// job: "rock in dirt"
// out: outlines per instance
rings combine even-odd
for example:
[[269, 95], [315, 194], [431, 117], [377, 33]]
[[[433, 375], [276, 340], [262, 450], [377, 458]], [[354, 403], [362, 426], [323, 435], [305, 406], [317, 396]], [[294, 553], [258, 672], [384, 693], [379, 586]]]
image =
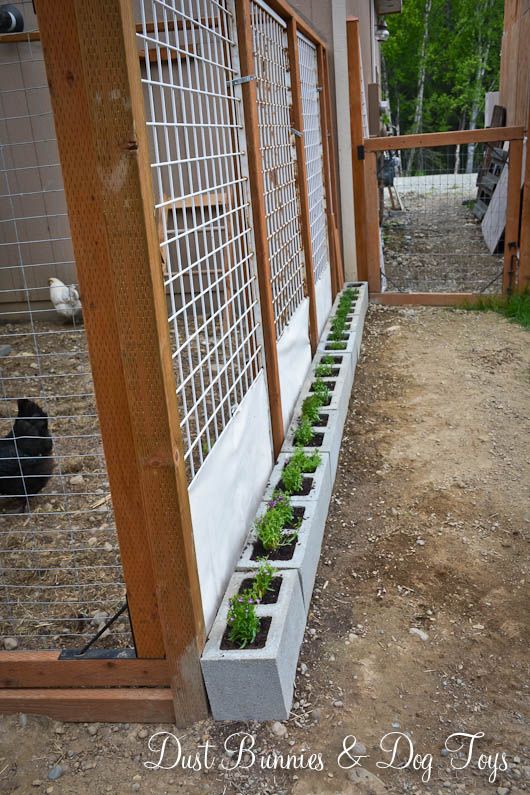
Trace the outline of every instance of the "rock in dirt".
[[11, 637], [7, 637], [3, 639], [3, 645], [6, 650], [10, 651], [14, 650], [18, 648], [18, 642], [15, 638]]
[[383, 781], [369, 771], [362, 768], [356, 768], [348, 772], [348, 778], [355, 786], [355, 793], [359, 793], [359, 795], [383, 795], [388, 791]]
[[421, 629], [416, 627], [413, 627], [409, 629], [409, 634], [414, 635], [418, 637], [423, 641], [428, 641], [429, 637], [428, 633]]
[[49, 780], [53, 781], [57, 780], [64, 774], [65, 770], [61, 765], [54, 765], [49, 771], [47, 777]]
[[79, 474], [73, 476], [69, 479], [69, 483], [72, 485], [81, 485], [85, 482], [84, 479], [83, 475]]
[[285, 737], [287, 733], [287, 729], [286, 726], [278, 721], [272, 722], [271, 729], [272, 733], [279, 737]]

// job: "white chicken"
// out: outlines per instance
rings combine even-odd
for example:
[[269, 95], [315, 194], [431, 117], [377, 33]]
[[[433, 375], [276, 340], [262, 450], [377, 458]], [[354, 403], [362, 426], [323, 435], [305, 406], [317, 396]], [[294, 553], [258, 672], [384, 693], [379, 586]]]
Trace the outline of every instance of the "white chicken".
[[48, 279], [50, 291], [50, 299], [57, 313], [61, 316], [70, 320], [81, 319], [82, 307], [78, 290], [75, 285], [66, 285], [59, 279], [52, 277]]

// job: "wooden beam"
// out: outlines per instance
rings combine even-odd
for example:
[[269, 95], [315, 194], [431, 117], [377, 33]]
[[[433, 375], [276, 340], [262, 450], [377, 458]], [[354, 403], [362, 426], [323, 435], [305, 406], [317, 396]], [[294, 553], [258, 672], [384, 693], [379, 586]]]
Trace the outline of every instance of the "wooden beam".
[[114, 659], [95, 659], [59, 660], [59, 652], [0, 652], [0, 688], [32, 688], [137, 687], [147, 686], [168, 687], [170, 679], [168, 660]]
[[8, 44], [30, 42], [40, 41], [40, 32], [38, 31], [32, 31], [0, 34], [0, 44]]
[[12, 714], [21, 713], [47, 716], [53, 719], [70, 722], [174, 723], [174, 707], [171, 689], [155, 688], [79, 689], [53, 689], [0, 689], [0, 714]]
[[337, 163], [333, 119], [331, 107], [330, 85], [328, 55], [326, 48], [322, 47], [322, 73], [323, 79], [322, 83], [326, 113], [326, 125], [328, 132], [329, 167], [330, 193], [332, 200], [334, 253], [333, 259], [335, 290], [333, 297], [342, 289], [344, 282], [344, 266], [342, 252], [340, 230], [340, 219], [337, 177]]
[[327, 97], [328, 89], [325, 65], [325, 49], [320, 45], [317, 45], [318, 78], [320, 87], [319, 98], [319, 103], [323, 157], [323, 171], [326, 206], [326, 221], [330, 266], [332, 301], [338, 292], [337, 263], [337, 258], [335, 234], [336, 220], [334, 210], [334, 201], [331, 174], [330, 140], [332, 135], [327, 110]]
[[411, 135], [366, 138], [364, 144], [367, 152], [372, 152], [402, 149], [423, 148], [461, 144], [503, 141], [522, 140], [524, 136], [524, 127], [520, 126], [512, 127], [490, 128], [470, 130], [462, 130], [432, 133], [422, 133]]
[[377, 293], [381, 291], [380, 235], [379, 218], [379, 192], [377, 174], [377, 155], [374, 151], [366, 154], [364, 190], [365, 194], [366, 220], [366, 262], [369, 291]]
[[292, 18], [287, 22], [288, 52], [292, 103], [291, 112], [291, 123], [295, 130], [303, 134], [295, 137], [295, 142], [297, 163], [296, 174], [300, 211], [300, 220], [303, 249], [304, 253], [306, 294], [309, 300], [309, 337], [312, 355], [316, 352], [318, 341], [318, 325], [315, 286], [315, 280], [309, 208], [307, 169], [305, 150], [304, 124], [300, 80], [298, 33], [296, 20]]
[[521, 291], [530, 290], [530, 147], [528, 134], [530, 130], [530, 117], [529, 117], [527, 130], [525, 171], [523, 189], [522, 211], [521, 218], [521, 232], [519, 262], [519, 268], [518, 289]]
[[504, 257], [503, 280], [503, 291], [511, 291], [516, 287], [517, 267], [517, 259], [519, 251], [519, 229], [521, 202], [521, 178], [523, 147], [523, 140], [512, 140], [509, 145], [506, 220], [504, 236]]
[[[268, 243], [264, 194], [265, 194], [258, 122], [256, 84], [252, 79], [241, 86], [243, 99], [253, 221], [260, 299], [264, 350], [266, 366], [273, 446], [275, 458], [279, 454], [284, 438], [284, 430], [274, 316], [271, 281], [271, 270]], [[250, 6], [250, 0], [235, 0], [241, 75], [255, 75]]]
[[359, 152], [364, 143], [364, 133], [362, 109], [362, 100], [361, 57], [359, 31], [359, 19], [350, 17], [347, 21], [348, 74], [349, 86], [350, 112], [350, 124], [352, 147], [352, 161], [356, 247], [358, 279], [364, 281], [368, 279], [367, 262], [366, 222], [364, 158]]
[[423, 306], [458, 306], [476, 301], [480, 297], [484, 297], [478, 294], [468, 293], [416, 293], [394, 292], [375, 292], [370, 294], [370, 301], [379, 304], [394, 306], [418, 305]]
[[[38, 0], [37, 5], [80, 285], [84, 300], [84, 315], [113, 502], [121, 507], [116, 516], [120, 544], [128, 591], [147, 590], [147, 606], [135, 602], [131, 612], [138, 649], [149, 635], [151, 621], [162, 636], [162, 644], [169, 667], [175, 717], [180, 726], [191, 723], [207, 715], [207, 704], [200, 668], [200, 655], [205, 635], [171, 357], [171, 348], [156, 223], [135, 25], [129, 0], [74, 0], [67, 4]], [[135, 614], [145, 617], [139, 632]]]

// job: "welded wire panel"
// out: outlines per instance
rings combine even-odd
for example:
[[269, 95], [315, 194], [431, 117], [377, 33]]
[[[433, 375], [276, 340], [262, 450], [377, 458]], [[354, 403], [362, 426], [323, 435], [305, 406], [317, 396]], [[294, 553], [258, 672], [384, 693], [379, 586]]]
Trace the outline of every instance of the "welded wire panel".
[[469, 146], [407, 150], [386, 153], [378, 157], [378, 176], [384, 187], [383, 249], [384, 259], [383, 275], [387, 291], [424, 292], [499, 292], [502, 288], [503, 260], [503, 233], [506, 215], [507, 152], [484, 145], [473, 144]]
[[173, 356], [188, 477], [194, 478], [262, 368], [258, 318], [248, 179], [245, 160], [240, 87], [233, 82], [237, 76], [234, 9], [231, 0], [142, 0], [141, 5], [141, 31], [137, 36], [143, 52], [143, 78], [148, 126], [151, 140], [152, 169], [161, 251], [161, 261], [168, 297], [168, 316], [173, 342]]
[[[125, 591], [97, 415], [85, 335], [81, 317], [62, 318], [50, 302], [48, 279], [55, 276], [70, 285], [76, 278], [63, 185], [47, 82], [40, 43], [0, 44], [0, 437], [14, 432], [14, 439], [0, 439], [0, 648], [43, 649], [81, 647], [124, 602]], [[32, 399], [48, 418], [49, 440], [46, 436], [46, 421], [33, 416], [23, 428], [17, 420], [19, 399]], [[127, 618], [121, 618], [102, 642], [108, 646], [132, 645]], [[24, 3], [23, 12], [29, 29], [32, 11], [31, 3]], [[37, 478], [39, 471], [52, 469], [50, 480]], [[22, 404], [22, 414], [30, 413], [29, 404]]]
[[304, 127], [304, 143], [309, 204], [309, 212], [313, 262], [315, 282], [319, 280], [325, 271], [330, 267], [327, 228], [326, 203], [325, 196], [323, 151], [320, 106], [317, 51], [316, 46], [302, 34], [298, 32], [298, 43], [301, 95]]
[[252, 29], [256, 77], [260, 145], [263, 163], [267, 232], [269, 248], [275, 327], [278, 340], [304, 298], [304, 265], [300, 221], [300, 208], [296, 182], [297, 172], [296, 153], [290, 118], [292, 102], [290, 83], [286, 25], [262, 3], [252, 1], [251, 6]]

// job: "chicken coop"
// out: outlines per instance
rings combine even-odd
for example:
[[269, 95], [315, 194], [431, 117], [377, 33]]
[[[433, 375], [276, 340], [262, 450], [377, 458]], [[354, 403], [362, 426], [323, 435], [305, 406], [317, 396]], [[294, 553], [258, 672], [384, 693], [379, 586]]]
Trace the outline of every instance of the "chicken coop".
[[35, 712], [72, 720], [168, 720], [182, 725], [205, 714], [206, 702], [199, 664], [200, 654], [288, 426], [296, 400], [343, 276], [337, 221], [336, 173], [326, 44], [284, 0], [75, 0], [71, 3], [38, 0], [19, 3], [26, 29], [0, 36], [0, 413], [3, 432], [0, 477], [0, 712]]

